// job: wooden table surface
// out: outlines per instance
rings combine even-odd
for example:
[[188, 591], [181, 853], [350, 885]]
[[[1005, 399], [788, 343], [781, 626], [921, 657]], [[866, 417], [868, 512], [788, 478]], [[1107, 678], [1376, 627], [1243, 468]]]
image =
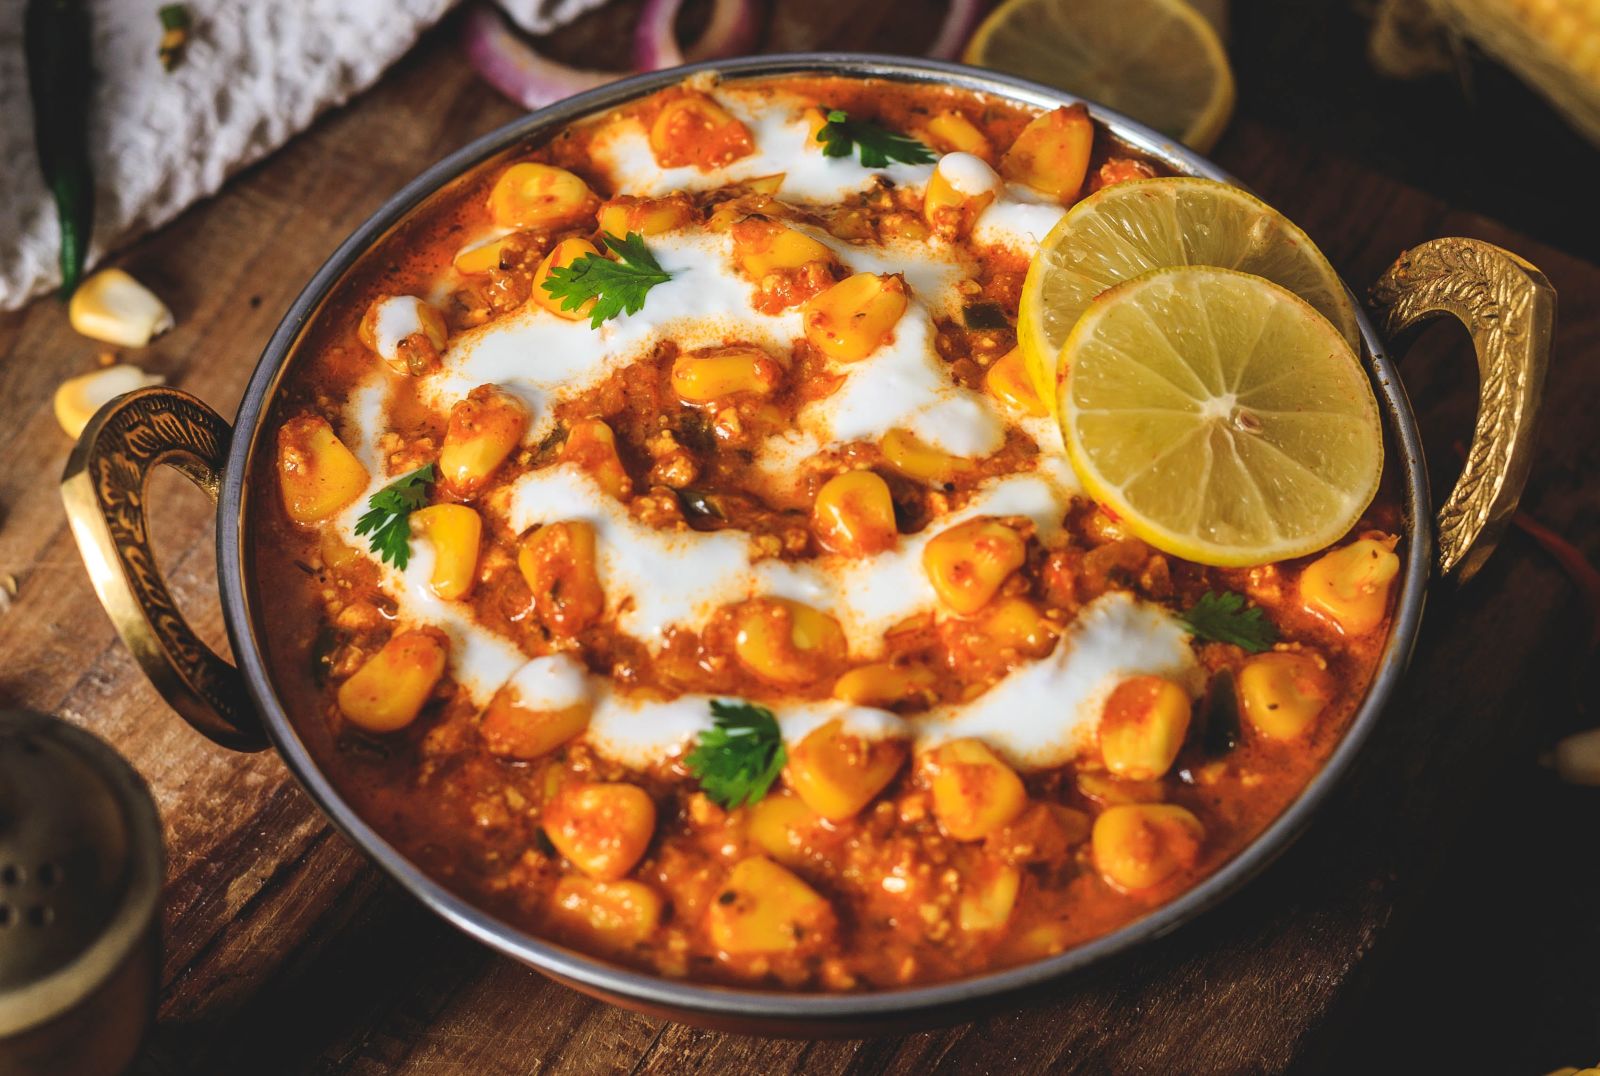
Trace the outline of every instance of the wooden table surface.
[[[72, 333], [58, 304], [44, 300], [0, 323], [0, 573], [15, 576], [20, 593], [0, 621], [0, 702], [61, 714], [111, 740], [151, 782], [166, 824], [169, 858], [161, 1012], [140, 1071], [152, 1073], [893, 1072], [1246, 1072], [1341, 1067], [1342, 1052], [1395, 942], [1433, 913], [1446, 864], [1476, 855], [1486, 871], [1546, 871], [1533, 857], [1553, 842], [1486, 849], [1464, 827], [1571, 717], [1569, 674], [1581, 655], [1582, 613], [1570, 581], [1530, 542], [1516, 534], [1468, 588], [1434, 592], [1409, 678], [1354, 772], [1303, 839], [1245, 891], [1195, 924], [1095, 975], [1041, 993], [1031, 1004], [963, 1026], [864, 1041], [771, 1041], [696, 1030], [596, 1003], [478, 945], [427, 913], [333, 831], [272, 753], [235, 755], [205, 742], [165, 708], [116, 639], [79, 564], [55, 490], [70, 445], [53, 420], [49, 398], [60, 379], [93, 366], [96, 345]], [[171, 303], [179, 328], [133, 358], [230, 415], [260, 349], [298, 289], [341, 238], [422, 166], [517, 114], [470, 75], [447, 28], [426, 40], [376, 88], [117, 259]], [[1246, 119], [1233, 125], [1215, 158], [1305, 227], [1357, 287], [1373, 281], [1400, 249], [1437, 235], [1473, 235], [1512, 248], [1542, 267], [1561, 293], [1561, 312], [1536, 465], [1523, 505], [1592, 552], [1600, 545], [1600, 511], [1585, 485], [1600, 463], [1592, 418], [1600, 409], [1600, 367], [1583, 359], [1600, 343], [1600, 269]], [[169, 474], [152, 483], [156, 544], [172, 589], [206, 639], [225, 647], [214, 587], [213, 526], [203, 497]], [[1476, 386], [1464, 335], [1436, 329], [1402, 363], [1444, 489], [1453, 474], [1451, 442], [1470, 431]], [[768, 47], [894, 45], [890, 31], [815, 16], [850, 4], [780, 3]], [[1595, 799], [1570, 804], [1594, 834]], [[1550, 1066], [1596, 1059], [1537, 1055]], [[593, 19], [573, 36], [607, 32]]]

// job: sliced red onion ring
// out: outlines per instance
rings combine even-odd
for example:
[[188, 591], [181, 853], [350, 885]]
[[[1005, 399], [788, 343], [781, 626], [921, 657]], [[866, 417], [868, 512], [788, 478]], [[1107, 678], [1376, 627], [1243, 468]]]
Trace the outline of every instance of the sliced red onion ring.
[[486, 5], [479, 4], [466, 12], [462, 33], [468, 60], [482, 77], [501, 93], [531, 110], [621, 78], [623, 73], [578, 69], [544, 57], [513, 32], [499, 14]]
[[716, 0], [708, 24], [698, 40], [685, 49], [678, 47], [675, 25], [683, 0], [647, 0], [635, 29], [634, 62], [639, 71], [658, 70], [691, 62], [728, 57], [750, 51], [756, 43], [759, 27], [757, 0]]
[[946, 60], [958, 59], [963, 49], [977, 27], [985, 6], [984, 0], [950, 0], [950, 5], [945, 18], [932, 44], [925, 54], [930, 58]]

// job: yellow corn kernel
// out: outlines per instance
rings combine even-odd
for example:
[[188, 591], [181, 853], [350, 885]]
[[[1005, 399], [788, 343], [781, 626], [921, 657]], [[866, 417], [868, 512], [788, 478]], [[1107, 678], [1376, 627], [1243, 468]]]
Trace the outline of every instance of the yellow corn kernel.
[[1183, 807], [1167, 804], [1132, 804], [1109, 807], [1095, 820], [1091, 838], [1092, 858], [1104, 881], [1121, 892], [1134, 892], [1151, 888], [1194, 866], [1198, 859], [1204, 839], [1204, 826], [1194, 815]]
[[1166, 795], [1165, 786], [1159, 780], [1137, 781], [1118, 778], [1102, 772], [1089, 772], [1079, 771], [1076, 782], [1079, 792], [1088, 799], [1103, 806], [1109, 806], [1162, 801]]
[[702, 170], [719, 168], [751, 152], [753, 145], [748, 128], [714, 100], [703, 94], [690, 92], [668, 100], [650, 127], [649, 142], [657, 162], [664, 167], [693, 166]]
[[552, 270], [569, 266], [581, 258], [599, 253], [593, 244], [581, 238], [567, 238], [556, 244], [540, 263], [535, 272], [530, 293], [532, 301], [541, 307], [567, 320], [580, 320], [588, 318], [595, 303], [594, 299], [587, 300], [570, 310], [562, 306], [570, 300], [554, 297], [544, 286]]
[[1104, 706], [1098, 733], [1101, 752], [1108, 770], [1117, 777], [1138, 781], [1152, 780], [1164, 776], [1175, 761], [1188, 730], [1191, 709], [1189, 695], [1172, 681], [1157, 676], [1141, 675], [1122, 681], [1112, 692]]
[[1014, 529], [991, 517], [980, 517], [946, 529], [928, 541], [922, 556], [924, 569], [934, 589], [946, 607], [963, 617], [975, 613], [989, 602], [1012, 573], [1022, 566], [1026, 558], [1026, 542]]
[[673, 390], [687, 403], [706, 403], [739, 394], [763, 396], [770, 394], [782, 380], [783, 367], [761, 348], [748, 345], [735, 345], [701, 349], [679, 355], [674, 361], [671, 372]]
[[768, 274], [776, 271], [797, 269], [812, 263], [833, 261], [833, 253], [826, 245], [800, 231], [767, 219], [751, 217], [737, 221], [731, 228], [734, 258], [741, 272], [752, 280], [759, 281]]
[[287, 420], [279, 430], [277, 466], [284, 505], [289, 517], [297, 523], [311, 523], [325, 519], [347, 506], [366, 490], [371, 477], [365, 467], [337, 437], [326, 419], [314, 416], [304, 416]]
[[767, 796], [748, 808], [747, 832], [751, 841], [775, 860], [790, 866], [799, 866], [805, 862], [807, 845], [820, 824], [820, 817], [796, 795], [781, 793]]
[[1011, 597], [992, 602], [981, 618], [982, 636], [991, 643], [995, 652], [1014, 651], [1022, 655], [1033, 657], [1042, 656], [1049, 651], [1055, 638], [1055, 633], [1050, 622], [1031, 601], [1020, 597]]
[[530, 710], [525, 707], [508, 685], [499, 690], [481, 716], [479, 729], [489, 753], [524, 760], [538, 758], [550, 753], [585, 730], [590, 720], [591, 708], [588, 702], [555, 710]]
[[824, 947], [836, 933], [837, 921], [830, 903], [789, 870], [763, 856], [752, 856], [735, 865], [707, 912], [707, 929], [712, 944], [722, 952], [737, 956], [788, 953]]
[[833, 686], [833, 697], [856, 705], [887, 708], [920, 700], [931, 703], [936, 694], [939, 676], [929, 667], [917, 665], [900, 665], [887, 662], [881, 662], [858, 667], [840, 676]]
[[528, 409], [519, 398], [495, 385], [484, 385], [476, 388], [451, 408], [438, 462], [439, 477], [456, 495], [468, 497], [482, 489], [505, 459], [518, 447], [527, 431], [530, 420]]
[[880, 443], [880, 448], [888, 465], [903, 476], [937, 486], [948, 484], [973, 473], [975, 469], [972, 461], [946, 453], [926, 444], [908, 431], [894, 428], [884, 435]]
[[444, 600], [459, 600], [469, 592], [474, 582], [481, 537], [481, 519], [474, 509], [460, 504], [444, 503], [432, 505], [414, 512], [410, 515], [410, 526], [413, 537], [420, 537], [432, 547], [434, 557], [429, 586], [436, 596]]
[[959, 928], [964, 932], [971, 933], [999, 930], [1009, 921], [1020, 886], [1021, 874], [1015, 867], [1005, 864], [994, 864], [987, 874], [976, 879], [974, 884], [964, 888], [957, 906]]
[[346, 568], [363, 562], [365, 558], [357, 548], [346, 543], [341, 537], [337, 528], [327, 527], [321, 529], [319, 536], [319, 553], [323, 566], [336, 570]]
[[828, 551], [849, 556], [865, 556], [892, 548], [897, 543], [898, 535], [893, 502], [887, 483], [875, 473], [865, 470], [843, 472], [829, 479], [820, 489], [813, 506], [812, 529], [820, 545]]
[[563, 461], [575, 463], [592, 477], [607, 494], [619, 499], [625, 499], [631, 494], [632, 484], [618, 454], [614, 432], [606, 423], [598, 419], [584, 419], [572, 424], [560, 455]]
[[768, 195], [775, 195], [781, 188], [782, 184], [786, 178], [786, 173], [775, 173], [766, 176], [756, 177], [742, 181], [743, 186], [754, 193]]
[[907, 757], [906, 743], [896, 739], [869, 739], [849, 733], [840, 719], [834, 719], [815, 728], [790, 749], [784, 772], [785, 781], [814, 812], [830, 821], [841, 821], [853, 817], [893, 779]]
[[923, 215], [930, 229], [950, 237], [962, 236], [970, 231], [977, 218], [993, 201], [996, 191], [1002, 187], [1001, 180], [983, 160], [968, 154], [950, 154], [940, 160], [925, 188]]
[[807, 126], [808, 136], [806, 144], [808, 148], [820, 150], [822, 147], [818, 137], [828, 122], [827, 114], [822, 108], [813, 106], [805, 108], [802, 112], [802, 119]]
[[604, 611], [605, 599], [599, 578], [595, 530], [590, 523], [583, 521], [553, 522], [537, 529], [523, 539], [518, 556], [518, 567], [532, 593], [534, 608], [541, 622], [553, 634], [564, 637], [575, 636], [594, 624]]
[[441, 311], [414, 295], [381, 296], [371, 303], [358, 324], [357, 335], [362, 344], [375, 353], [398, 374], [415, 376], [429, 372], [437, 366], [448, 339], [448, 327]]
[[410, 724], [430, 698], [445, 669], [447, 640], [441, 631], [431, 628], [399, 632], [340, 685], [336, 695], [339, 709], [348, 721], [367, 732], [384, 733], [396, 731]]
[[501, 238], [462, 248], [456, 253], [451, 262], [456, 271], [464, 275], [474, 275], [483, 274], [500, 267], [502, 254], [507, 245], [508, 238]]
[[565, 876], [558, 880], [552, 890], [547, 912], [550, 922], [559, 930], [609, 952], [621, 952], [647, 942], [659, 925], [664, 908], [663, 899], [657, 891], [645, 883], [629, 880], [601, 881], [579, 876]]
[[87, 337], [121, 347], [144, 347], [155, 337], [172, 328], [175, 322], [171, 311], [162, 301], [124, 270], [117, 268], [106, 268], [95, 273], [80, 283], [71, 296], [68, 306], [69, 321], [74, 330]]
[[544, 808], [543, 829], [554, 847], [585, 874], [603, 881], [613, 881], [626, 875], [642, 858], [654, 834], [657, 808], [645, 790], [628, 783], [579, 782], [563, 785]]
[[648, 237], [684, 227], [693, 221], [696, 211], [687, 196], [680, 192], [661, 198], [637, 198], [629, 196], [619, 196], [601, 205], [598, 216], [599, 232], [621, 239], [633, 232]]
[[858, 361], [873, 353], [889, 336], [908, 307], [908, 293], [902, 276], [858, 273], [811, 297], [804, 305], [803, 321], [806, 339], [820, 352], [839, 361]]
[[801, 603], [779, 598], [763, 598], [744, 603], [735, 614], [735, 653], [741, 664], [754, 675], [780, 686], [799, 686], [824, 677], [845, 660], [847, 645], [842, 629], [835, 618]]
[[1236, 688], [1242, 714], [1251, 726], [1271, 740], [1293, 740], [1307, 733], [1334, 696], [1334, 683], [1327, 671], [1310, 655], [1294, 652], [1269, 652], [1254, 656], [1245, 662], [1235, 678]]
[[581, 222], [595, 211], [597, 199], [585, 182], [575, 174], [555, 166], [534, 162], [523, 162], [510, 166], [494, 184], [487, 203], [491, 217], [499, 227], [518, 229], [552, 229]]
[[117, 363], [66, 380], [56, 390], [53, 401], [55, 415], [62, 429], [74, 439], [80, 436], [90, 420], [101, 407], [116, 397], [143, 387], [164, 383], [164, 376], [148, 374], [136, 365]]
[[1001, 159], [999, 171], [1006, 179], [1025, 184], [1066, 204], [1075, 199], [1082, 186], [1088, 167], [1094, 136], [1093, 122], [1082, 104], [1057, 109], [1037, 117], [1027, 125]]
[[1027, 805], [1027, 794], [1022, 782], [1014, 770], [999, 758], [981, 741], [974, 739], [958, 739], [940, 745], [928, 755], [934, 812], [945, 832], [955, 840], [970, 841], [979, 840], [1016, 819]]
[[1386, 614], [1391, 586], [1399, 571], [1400, 560], [1393, 550], [1396, 539], [1363, 538], [1324, 555], [1305, 568], [1299, 582], [1300, 594], [1306, 608], [1331, 620], [1348, 636], [1364, 635], [1378, 627]]
[[961, 152], [971, 154], [987, 161], [992, 160], [994, 153], [992, 143], [975, 124], [959, 111], [946, 111], [932, 116], [918, 132], [920, 138], [942, 153]]
[[1040, 418], [1048, 413], [1046, 405], [1040, 398], [1028, 374], [1020, 348], [1013, 348], [993, 364], [985, 374], [984, 385], [988, 393], [1010, 409], [1021, 414]]

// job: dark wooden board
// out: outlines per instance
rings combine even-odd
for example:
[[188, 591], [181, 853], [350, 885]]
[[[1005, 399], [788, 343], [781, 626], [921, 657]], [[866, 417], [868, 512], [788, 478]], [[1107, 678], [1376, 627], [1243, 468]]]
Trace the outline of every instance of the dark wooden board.
[[[59, 307], [47, 299], [0, 323], [0, 574], [18, 577], [21, 597], [0, 619], [0, 701], [60, 713], [108, 737], [146, 776], [158, 796], [170, 843], [161, 1016], [142, 1068], [149, 1073], [894, 1072], [1270, 1072], [1296, 1065], [1341, 1069], [1341, 1049], [1397, 942], [1435, 913], [1447, 864], [1478, 855], [1487, 869], [1559, 872], [1524, 857], [1492, 860], [1469, 826], [1570, 710], [1566, 687], [1582, 624], [1570, 583], [1532, 544], [1515, 535], [1472, 586], [1435, 592], [1408, 682], [1352, 776], [1304, 838], [1247, 890], [1187, 929], [1091, 977], [1042, 992], [1028, 1004], [966, 1025], [868, 1041], [769, 1041], [697, 1030], [595, 1003], [479, 946], [421, 909], [332, 830], [271, 753], [243, 757], [208, 745], [166, 710], [117, 641], [82, 572], [54, 488], [69, 447], [51, 417], [50, 396], [61, 378], [91, 367], [96, 347], [71, 332]], [[445, 26], [367, 94], [118, 259], [172, 303], [180, 326], [137, 360], [230, 414], [261, 347], [301, 284], [351, 228], [425, 164], [516, 115], [469, 74]], [[1402, 248], [1436, 235], [1467, 234], [1502, 243], [1541, 265], [1561, 292], [1562, 312], [1538, 460], [1525, 504], [1593, 552], [1600, 544], [1600, 507], [1585, 486], [1600, 460], [1591, 417], [1600, 409], [1600, 369], [1583, 360], [1600, 344], [1600, 270], [1246, 118], [1229, 130], [1216, 159], [1307, 228], [1351, 282], [1370, 283]], [[153, 485], [158, 549], [175, 594], [213, 645], [224, 646], [215, 596], [212, 524], [205, 498], [168, 474]], [[1444, 487], [1452, 473], [1449, 444], [1469, 431], [1476, 388], [1464, 340], [1437, 329], [1402, 364]], [[781, 4], [770, 34], [774, 47], [861, 43], [909, 47], [883, 4], [860, 10], [842, 1]], [[1573, 798], [1562, 824], [1593, 835], [1600, 804]], [[592, 19], [565, 39], [573, 51], [606, 34]], [[1592, 1059], [1531, 1054], [1549, 1067]]]

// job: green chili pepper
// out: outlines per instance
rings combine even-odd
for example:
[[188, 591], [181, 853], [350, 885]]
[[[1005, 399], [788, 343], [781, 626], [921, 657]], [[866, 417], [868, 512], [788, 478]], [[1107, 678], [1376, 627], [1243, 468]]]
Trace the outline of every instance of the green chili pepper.
[[56, 204], [61, 233], [60, 260], [63, 299], [69, 297], [82, 277], [94, 217], [94, 184], [88, 152], [88, 126], [92, 74], [89, 17], [83, 0], [29, 0], [25, 17], [25, 50], [33, 108], [36, 146], [43, 178]]

